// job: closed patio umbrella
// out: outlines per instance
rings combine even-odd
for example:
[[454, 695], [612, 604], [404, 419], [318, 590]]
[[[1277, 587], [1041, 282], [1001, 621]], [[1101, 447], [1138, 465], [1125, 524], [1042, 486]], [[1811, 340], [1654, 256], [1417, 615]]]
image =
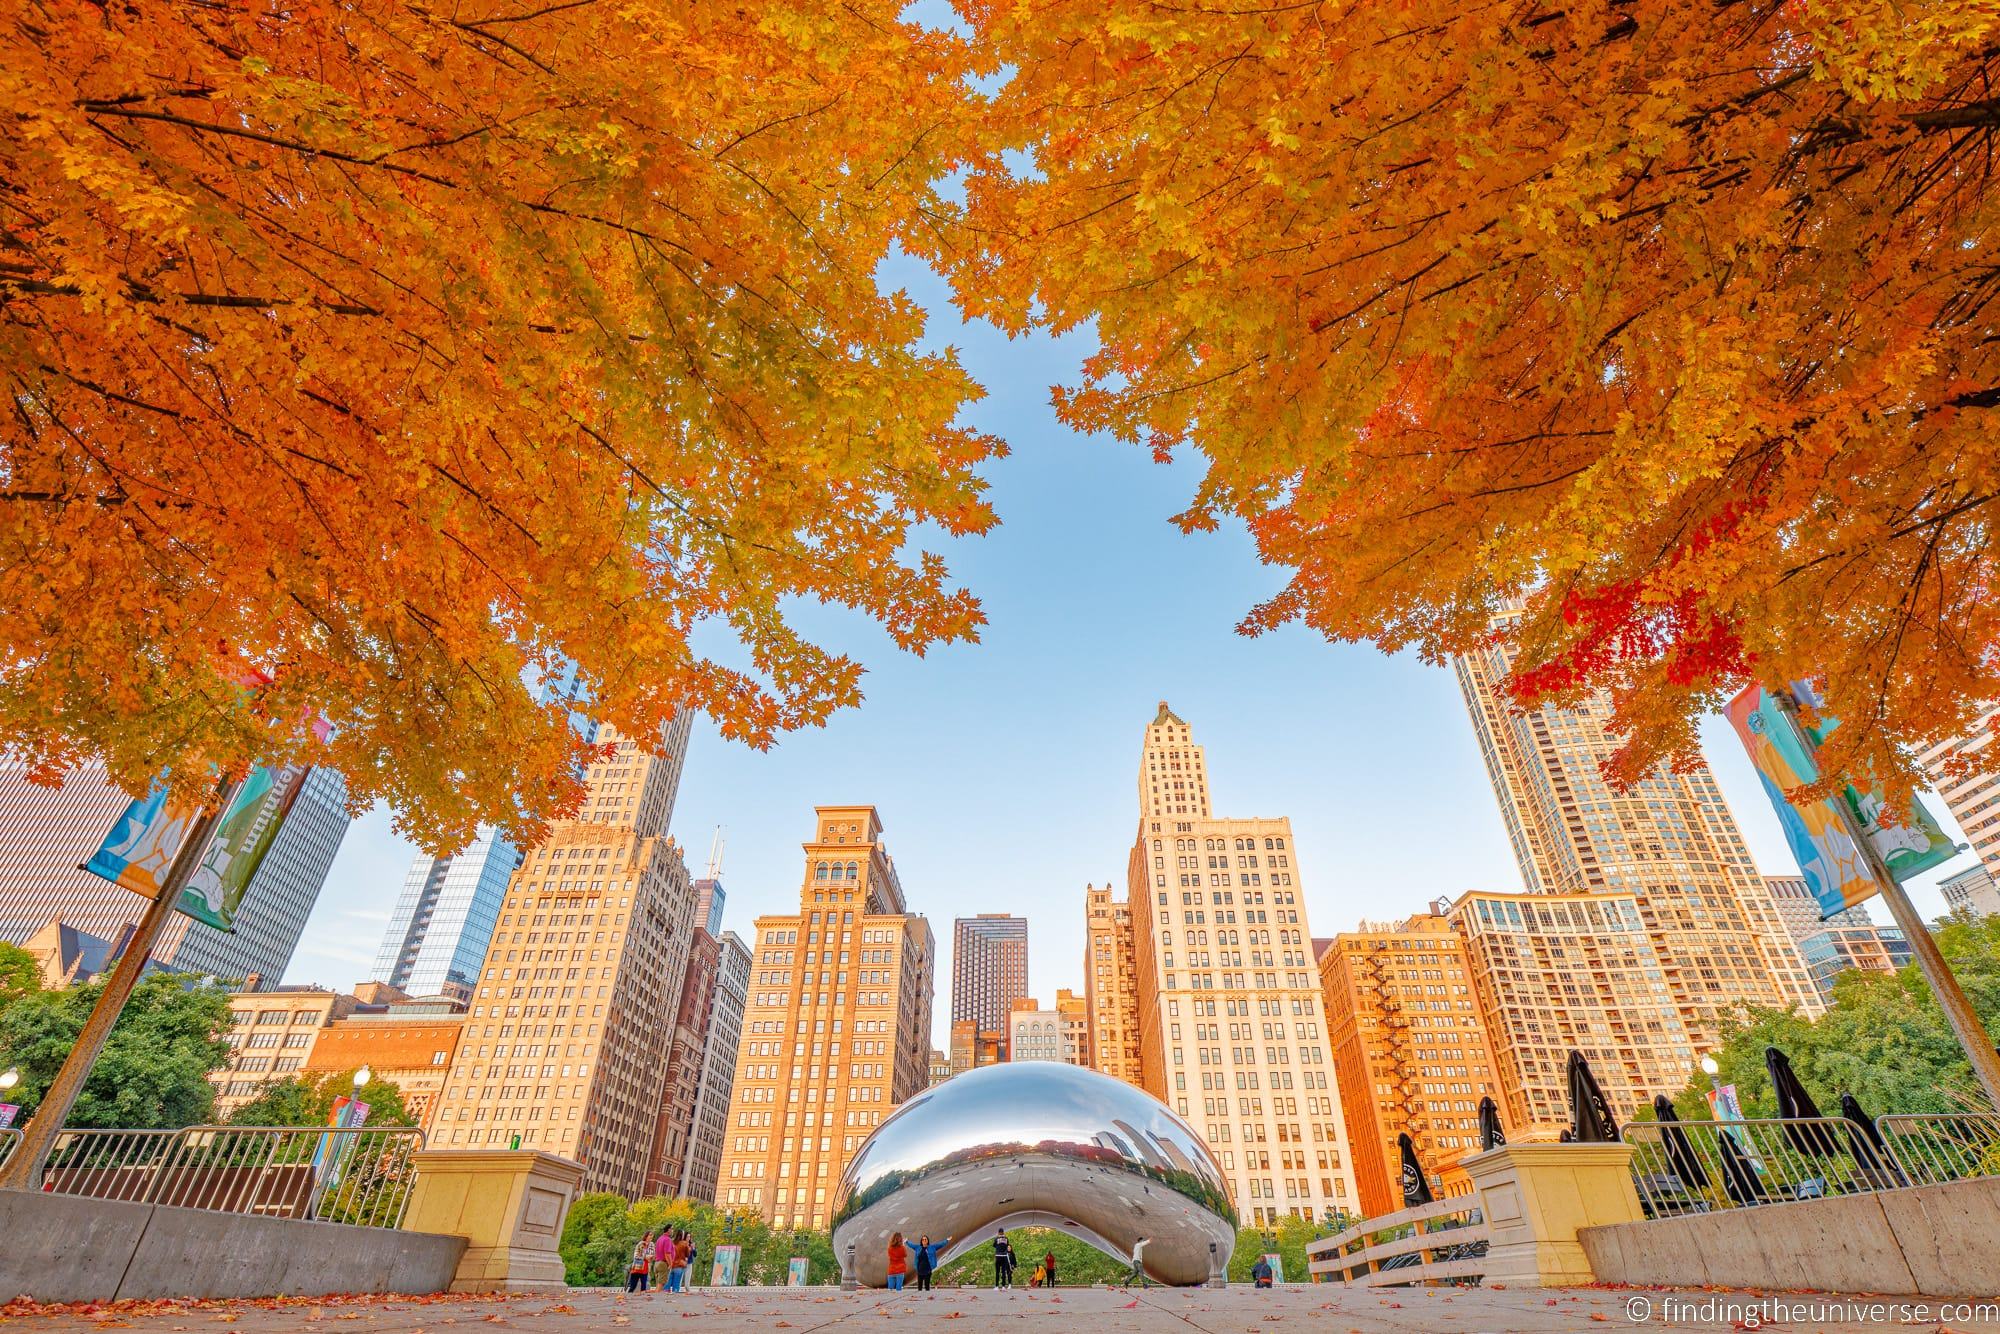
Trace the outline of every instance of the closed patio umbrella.
[[1765, 1202], [1766, 1196], [1758, 1179], [1756, 1169], [1738, 1146], [1733, 1135], [1725, 1129], [1719, 1135], [1724, 1189], [1733, 1201], [1742, 1206], [1752, 1206]]
[[1656, 1117], [1661, 1126], [1663, 1147], [1668, 1164], [1685, 1188], [1695, 1191], [1707, 1188], [1709, 1178], [1670, 1101], [1664, 1094], [1655, 1096], [1653, 1104]]
[[1608, 1103], [1586, 1059], [1579, 1050], [1569, 1052], [1567, 1072], [1569, 1101], [1573, 1120], [1570, 1142], [1601, 1143], [1616, 1142], [1619, 1137], [1618, 1127]]
[[1398, 1139], [1401, 1162], [1401, 1187], [1405, 1206], [1412, 1208], [1434, 1202], [1434, 1197], [1417, 1156], [1413, 1141], [1407, 1133], [1400, 1133]]
[[[1774, 1046], [1767, 1046], [1765, 1057], [1767, 1069], [1772, 1081], [1779, 1117], [1789, 1119], [1820, 1119], [1823, 1115], [1809, 1092], [1796, 1075], [1786, 1054]], [[1784, 1126], [1785, 1137], [1796, 1151], [1818, 1158], [1835, 1157], [1842, 1149], [1827, 1127], [1791, 1125]]]
[[1874, 1119], [1868, 1115], [1851, 1093], [1843, 1093], [1840, 1100], [1841, 1116], [1850, 1124], [1847, 1135], [1849, 1151], [1857, 1167], [1867, 1174], [1886, 1174], [1899, 1184], [1905, 1180], [1890, 1158], [1879, 1128]]
[[1499, 1116], [1498, 1109], [1491, 1095], [1482, 1098], [1478, 1111], [1478, 1121], [1481, 1150], [1488, 1150], [1504, 1145], [1506, 1140]]

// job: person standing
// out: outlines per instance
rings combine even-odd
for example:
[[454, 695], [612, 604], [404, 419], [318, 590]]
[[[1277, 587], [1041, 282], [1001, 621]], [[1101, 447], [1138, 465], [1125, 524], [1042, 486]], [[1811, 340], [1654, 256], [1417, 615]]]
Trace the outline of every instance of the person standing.
[[689, 1233], [684, 1229], [675, 1234], [673, 1254], [669, 1277], [669, 1290], [676, 1293], [684, 1291], [687, 1274], [692, 1257], [692, 1245]]
[[914, 1256], [914, 1260], [918, 1291], [932, 1291], [932, 1275], [942, 1251], [950, 1245], [952, 1238], [948, 1237], [937, 1243], [932, 1243], [928, 1234], [922, 1234]]
[[887, 1253], [887, 1285], [890, 1291], [901, 1293], [903, 1289], [908, 1260], [902, 1232], [894, 1231], [889, 1239]]
[[649, 1232], [635, 1247], [631, 1256], [628, 1271], [627, 1293], [647, 1291], [649, 1270], [654, 1260], [656, 1238]]
[[1011, 1281], [1014, 1257], [1011, 1244], [1003, 1229], [998, 1229], [992, 1243], [994, 1256], [995, 1288], [1011, 1287]]
[[670, 1287], [671, 1272], [674, 1252], [673, 1245], [673, 1234], [671, 1229], [663, 1229], [653, 1247], [652, 1268], [655, 1289], [664, 1291]]
[[1058, 1286], [1058, 1279], [1057, 1260], [1051, 1249], [1044, 1254], [1043, 1265], [1045, 1273], [1045, 1285], [1050, 1288]]
[[1141, 1236], [1134, 1243], [1132, 1254], [1132, 1269], [1126, 1280], [1126, 1286], [1130, 1286], [1135, 1282], [1143, 1288], [1149, 1285], [1143, 1266], [1143, 1250], [1149, 1244], [1150, 1238]]

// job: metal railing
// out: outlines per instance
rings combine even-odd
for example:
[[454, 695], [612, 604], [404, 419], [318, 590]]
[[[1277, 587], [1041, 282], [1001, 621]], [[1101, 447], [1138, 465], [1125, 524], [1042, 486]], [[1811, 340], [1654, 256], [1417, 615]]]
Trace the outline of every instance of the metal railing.
[[22, 1131], [18, 1128], [12, 1127], [0, 1128], [0, 1164], [4, 1164], [22, 1138]]
[[1631, 1123], [1622, 1137], [1634, 1149], [1631, 1170], [1644, 1213], [1652, 1219], [1890, 1189], [1912, 1184], [1912, 1176], [1886, 1140], [1878, 1146], [1859, 1124], [1837, 1117], [1757, 1118], [1724, 1122], [1706, 1121]]
[[1876, 1124], [1895, 1166], [1911, 1185], [1937, 1184], [1977, 1177], [2000, 1175], [2000, 1113], [1953, 1113], [1949, 1114], [1891, 1114], [1878, 1117]]
[[1308, 1268], [1315, 1280], [1350, 1283], [1359, 1286], [1391, 1286], [1440, 1281], [1477, 1282], [1485, 1272], [1488, 1234], [1476, 1195], [1463, 1195], [1365, 1220], [1336, 1234], [1306, 1243]]
[[43, 1171], [43, 1189], [56, 1193], [213, 1211], [386, 1227], [400, 1227], [414, 1183], [413, 1153], [424, 1146], [423, 1132], [415, 1127], [265, 1127], [197, 1126], [176, 1130], [65, 1130], [58, 1135]]

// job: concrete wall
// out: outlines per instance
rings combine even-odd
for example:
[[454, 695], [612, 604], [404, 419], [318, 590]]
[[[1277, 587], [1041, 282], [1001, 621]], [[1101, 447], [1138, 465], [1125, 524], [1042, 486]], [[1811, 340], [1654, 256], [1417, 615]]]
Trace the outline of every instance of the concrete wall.
[[431, 1293], [447, 1290], [467, 1241], [463, 1237], [239, 1215], [48, 1194], [0, 1190], [0, 1301], [22, 1294], [43, 1301], [106, 1301], [124, 1298], [212, 1298], [328, 1294], [346, 1292]]
[[2000, 1290], [2000, 1178], [1983, 1178], [1947, 1184], [1727, 1210], [1699, 1215], [1584, 1229], [1578, 1235], [1598, 1281], [1683, 1288], [1705, 1286], [1985, 1298]]

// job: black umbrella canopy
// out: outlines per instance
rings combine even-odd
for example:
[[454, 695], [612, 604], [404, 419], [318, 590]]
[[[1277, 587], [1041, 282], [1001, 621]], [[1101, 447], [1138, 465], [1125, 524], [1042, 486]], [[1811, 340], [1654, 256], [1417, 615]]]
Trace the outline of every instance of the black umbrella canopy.
[[1571, 1142], [1616, 1142], [1619, 1137], [1618, 1127], [1608, 1103], [1586, 1059], [1579, 1050], [1569, 1052], [1567, 1073], [1569, 1101], [1573, 1119]]
[[1733, 1135], [1724, 1130], [1719, 1136], [1725, 1191], [1738, 1205], [1749, 1206], [1762, 1203], [1765, 1198], [1757, 1177], [1756, 1169], [1738, 1146]]
[[[1779, 1116], [1786, 1119], [1819, 1118], [1823, 1116], [1815, 1101], [1796, 1075], [1786, 1054], [1774, 1046], [1768, 1046], [1765, 1055], [1766, 1066], [1772, 1082]], [[1832, 1157], [1842, 1152], [1830, 1131], [1823, 1127], [1786, 1125], [1785, 1138], [1796, 1151], [1816, 1157]]]
[[1663, 1148], [1670, 1167], [1685, 1187], [1695, 1190], [1704, 1189], [1709, 1183], [1709, 1178], [1686, 1132], [1681, 1126], [1671, 1101], [1664, 1094], [1654, 1096], [1653, 1105], [1656, 1117], [1661, 1126]]
[[1426, 1177], [1417, 1158], [1413, 1141], [1407, 1133], [1400, 1133], [1398, 1139], [1401, 1162], [1400, 1171], [1402, 1193], [1406, 1207], [1415, 1207], [1433, 1202], [1434, 1198]]
[[1478, 1111], [1478, 1120], [1481, 1150], [1488, 1150], [1504, 1145], [1506, 1140], [1499, 1116], [1498, 1109], [1491, 1095], [1482, 1097]]

